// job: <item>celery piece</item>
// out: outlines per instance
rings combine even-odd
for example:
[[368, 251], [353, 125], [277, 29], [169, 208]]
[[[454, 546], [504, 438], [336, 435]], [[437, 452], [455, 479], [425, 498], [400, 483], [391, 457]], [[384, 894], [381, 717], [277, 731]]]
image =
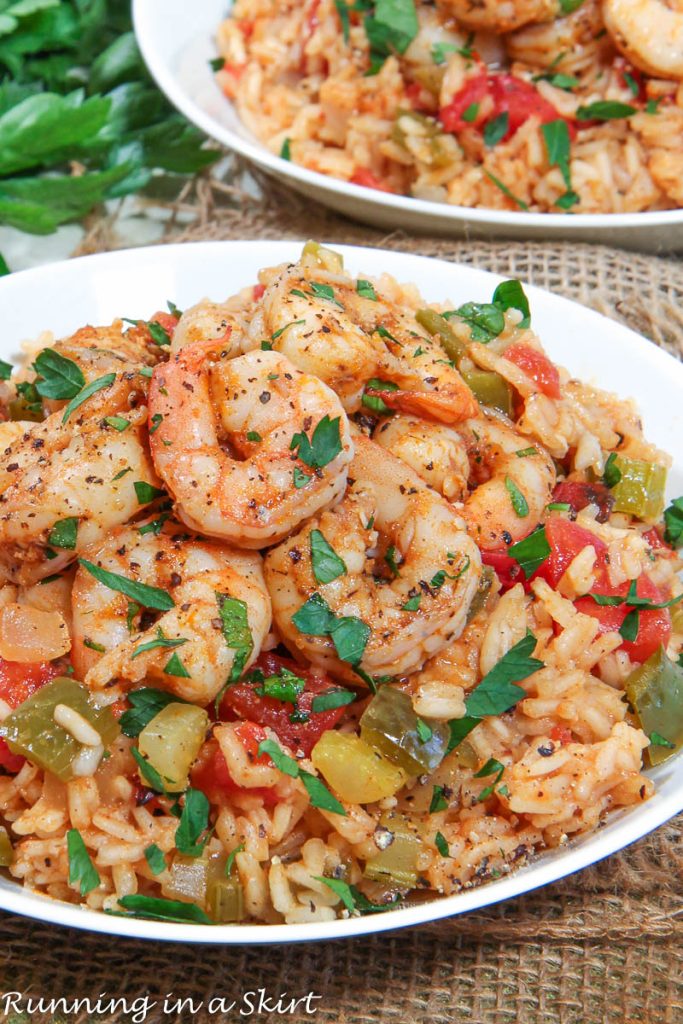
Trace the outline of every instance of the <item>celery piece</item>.
[[423, 845], [422, 839], [417, 828], [406, 816], [394, 811], [382, 813], [375, 839], [380, 844], [384, 836], [389, 841], [379, 853], [366, 862], [364, 873], [366, 878], [407, 889], [413, 889], [417, 883], [417, 861]]
[[683, 668], [670, 660], [661, 646], [657, 651], [631, 673], [625, 683], [626, 694], [644, 732], [650, 737], [657, 734], [673, 744], [673, 748], [663, 745], [651, 745], [646, 752], [651, 765], [658, 765], [683, 747]]
[[621, 456], [617, 456], [615, 464], [622, 475], [611, 491], [614, 499], [614, 511], [629, 514], [646, 521], [656, 521], [662, 516], [665, 502], [664, 498], [667, 473], [666, 468], [657, 464]]
[[494, 372], [476, 369], [462, 372], [463, 378], [479, 402], [483, 405], [497, 409], [509, 417], [512, 413], [512, 390], [510, 386], [500, 375]]
[[376, 693], [366, 708], [360, 720], [361, 738], [413, 777], [434, 770], [441, 762], [447, 751], [449, 735], [449, 729], [445, 722], [429, 721], [429, 737], [425, 739], [424, 728], [420, 729], [420, 720], [414, 710], [409, 695], [391, 685], [383, 685]]
[[438, 335], [442, 346], [449, 359], [458, 363], [466, 353], [468, 347], [456, 334], [446, 318], [431, 309], [419, 309], [415, 315], [416, 321], [431, 335]]

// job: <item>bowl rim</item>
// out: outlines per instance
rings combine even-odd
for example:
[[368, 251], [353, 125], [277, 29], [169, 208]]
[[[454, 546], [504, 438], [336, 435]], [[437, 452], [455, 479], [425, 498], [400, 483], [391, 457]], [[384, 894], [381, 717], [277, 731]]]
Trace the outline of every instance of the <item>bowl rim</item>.
[[[295, 925], [193, 925], [128, 918], [69, 904], [23, 888], [20, 883], [5, 879], [0, 882], [0, 909], [50, 923], [99, 933], [147, 940], [234, 945], [264, 945], [344, 939], [434, 922], [511, 899], [560, 880], [583, 869], [637, 841], [683, 810], [683, 784], [664, 795], [659, 790], [643, 804], [613, 812], [607, 819], [605, 827], [569, 842], [565, 847], [538, 853], [528, 864], [500, 878], [461, 892], [382, 914]], [[0, 295], [10, 299], [13, 287], [36, 289], [42, 277], [57, 270], [78, 281], [81, 293], [87, 295], [82, 272], [92, 267], [105, 272], [109, 269], [133, 275], [139, 272], [136, 261], [153, 265], [161, 261], [172, 265], [178, 256], [191, 252], [199, 267], [222, 252], [229, 256], [236, 249], [268, 249], [268, 257], [287, 259], [304, 241], [227, 240], [147, 246], [91, 255], [26, 269], [0, 279]], [[546, 289], [524, 283], [533, 304], [535, 296], [542, 295], [560, 309], [566, 304], [578, 310], [598, 327], [608, 323], [629, 350], [655, 362], [659, 370], [677, 376], [683, 386], [683, 364], [649, 341], [644, 349], [642, 337], [621, 323]], [[343, 245], [327, 243], [357, 262], [381, 255], [391, 263], [407, 260], [429, 266], [440, 265], [486, 282], [488, 286], [501, 280], [500, 275], [447, 260], [375, 247]], [[683, 777], [683, 752], [654, 772], [660, 777], [666, 772]], [[389, 266], [388, 271], [396, 274], [397, 268]]]
[[[137, 43], [149, 71], [159, 87], [175, 107], [210, 137], [243, 156], [276, 177], [293, 179], [301, 186], [309, 186], [398, 212], [416, 213], [426, 217], [511, 229], [515, 227], [584, 230], [588, 242], [593, 229], [628, 228], [654, 229], [683, 223], [683, 207], [667, 210], [620, 213], [585, 213], [569, 214], [500, 210], [459, 206], [389, 193], [354, 184], [302, 167], [271, 152], [263, 143], [241, 135], [214, 119], [186, 92], [161, 51], [156, 46], [152, 28], [155, 1], [160, 10], [165, 0], [132, 0], [132, 17]], [[214, 82], [216, 92], [231, 108], [235, 107]], [[188, 6], [188, 25], [194, 25], [190, 13], [192, 8]]]

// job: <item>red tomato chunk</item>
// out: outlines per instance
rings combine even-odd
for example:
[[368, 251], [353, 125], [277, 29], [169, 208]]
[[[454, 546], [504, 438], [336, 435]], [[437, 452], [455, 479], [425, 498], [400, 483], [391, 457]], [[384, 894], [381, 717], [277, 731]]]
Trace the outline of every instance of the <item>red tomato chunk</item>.
[[549, 397], [557, 399], [560, 397], [560, 386], [558, 370], [545, 354], [529, 346], [522, 344], [512, 344], [504, 351], [503, 356], [524, 372], [537, 386], [541, 392]]
[[[293, 661], [270, 653], [261, 655], [250, 671], [259, 669], [266, 677], [279, 674], [284, 667], [304, 681], [305, 687], [295, 704], [259, 694], [257, 690], [261, 684], [257, 682], [242, 681], [227, 688], [220, 707], [220, 718], [226, 720], [241, 718], [270, 727], [287, 747], [295, 751], [302, 750], [307, 756], [322, 734], [335, 726], [344, 713], [344, 707], [318, 712], [311, 711], [314, 697], [331, 689], [334, 685], [327, 676], [304, 669]], [[306, 721], [290, 721], [295, 710], [300, 714], [309, 716]]]
[[[536, 115], [543, 124], [560, 118], [558, 111], [538, 92], [534, 85], [508, 73], [482, 73], [467, 80], [465, 85], [440, 112], [440, 119], [446, 131], [458, 133], [469, 127], [483, 128], [485, 124], [504, 113], [508, 114], [508, 127], [502, 141], [509, 140], [530, 117]], [[470, 113], [470, 120], [463, 120], [463, 115], [469, 110], [477, 110], [474, 114]], [[491, 99], [489, 103], [482, 103], [486, 99]]]

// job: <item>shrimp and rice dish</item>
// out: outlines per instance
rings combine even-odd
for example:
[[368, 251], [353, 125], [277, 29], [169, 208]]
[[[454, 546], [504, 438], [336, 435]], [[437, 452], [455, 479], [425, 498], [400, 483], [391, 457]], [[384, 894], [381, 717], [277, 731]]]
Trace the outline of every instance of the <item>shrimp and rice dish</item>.
[[216, 80], [249, 131], [274, 153], [307, 169], [372, 189], [470, 208], [562, 213], [620, 213], [662, 210], [683, 207], [683, 8], [678, 0], [358, 0], [235, 0], [228, 17], [217, 28]]
[[683, 541], [683, 498], [664, 506], [669, 456], [646, 441], [635, 404], [574, 379], [545, 355], [520, 281], [503, 281], [488, 302], [426, 304], [415, 288], [383, 275], [352, 278], [335, 252], [309, 241], [298, 262], [261, 270], [258, 282], [232, 297], [103, 327], [87, 326], [60, 340], [44, 334], [15, 372], [3, 362], [0, 480], [0, 865], [31, 890], [98, 911], [165, 921], [303, 923], [383, 911], [477, 886], [599, 827], [608, 813], [647, 801], [655, 788], [646, 771], [683, 745], [682, 591], [677, 548]]

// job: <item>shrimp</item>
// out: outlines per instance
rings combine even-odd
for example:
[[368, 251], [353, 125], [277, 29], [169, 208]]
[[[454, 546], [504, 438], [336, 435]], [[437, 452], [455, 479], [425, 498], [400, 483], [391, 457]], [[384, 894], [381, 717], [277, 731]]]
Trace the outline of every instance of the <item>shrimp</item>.
[[442, 14], [449, 18], [455, 18], [459, 24], [474, 30], [487, 29], [499, 34], [510, 32], [526, 24], [549, 21], [557, 17], [562, 9], [559, 0], [505, 0], [501, 3], [497, 0], [437, 0], [437, 7]]
[[[408, 466], [363, 436], [354, 438], [356, 449], [350, 472], [353, 483], [341, 504], [308, 522], [303, 528], [265, 556], [265, 577], [272, 600], [275, 623], [289, 648], [298, 656], [342, 679], [358, 682], [353, 664], [368, 675], [400, 675], [413, 672], [460, 634], [479, 581], [482, 563], [476, 546], [463, 529], [462, 520], [445, 500], [428, 488]], [[368, 639], [343, 661], [340, 634], [312, 635], [296, 625], [295, 617], [305, 603], [313, 600], [313, 609], [324, 601], [330, 609], [332, 624], [341, 622], [341, 627]], [[332, 562], [339, 575], [329, 580], [329, 563], [322, 566], [313, 552], [327, 543], [342, 563]]]
[[603, 0], [603, 15], [606, 27], [616, 46], [636, 67], [649, 74], [666, 79], [683, 80], [683, 4], [678, 0], [668, 3], [663, 0]]
[[508, 36], [505, 41], [506, 52], [511, 59], [541, 69], [550, 69], [570, 75], [598, 75], [607, 62], [614, 57], [613, 45], [609, 36], [604, 30], [601, 0], [585, 0], [581, 5], [565, 17], [541, 24], [529, 24]]
[[390, 451], [408, 465], [431, 487], [450, 500], [461, 500], [467, 493], [467, 483], [470, 471], [468, 454], [464, 442], [456, 430], [443, 424], [431, 422], [407, 415], [397, 415], [380, 423], [373, 433], [373, 441]]
[[550, 501], [556, 480], [555, 466], [550, 456], [538, 443], [530, 444], [529, 439], [517, 433], [506, 422], [491, 414], [467, 422], [463, 429], [472, 467], [483, 480], [465, 500], [462, 512], [470, 532], [481, 549], [490, 550], [500, 549], [526, 537], [539, 523], [546, 505]]
[[229, 304], [215, 303], [205, 299], [183, 312], [174, 331], [171, 346], [171, 353], [175, 354], [182, 348], [198, 341], [221, 340], [225, 343], [226, 350], [231, 356], [241, 353], [238, 345], [239, 331], [238, 322]]
[[474, 396], [439, 344], [425, 332], [415, 320], [414, 311], [383, 299], [359, 294], [357, 286], [348, 276], [301, 263], [287, 267], [267, 288], [263, 297], [262, 317], [255, 322], [272, 340], [272, 344], [302, 370], [317, 376], [333, 388], [348, 413], [358, 412], [368, 381], [374, 381], [374, 389], [390, 408], [449, 423], [458, 422], [476, 414], [478, 407]]
[[[70, 414], [65, 423], [63, 411], [54, 412], [40, 423], [22, 423], [23, 430], [0, 451], [0, 581], [29, 585], [60, 571], [90, 545], [101, 541], [113, 528], [130, 520], [157, 494], [154, 490], [159, 484], [147, 447], [146, 379], [131, 369], [117, 375], [113, 384], [97, 392]], [[54, 537], [54, 527], [64, 520], [71, 521], [62, 540]], [[18, 433], [15, 425], [4, 424], [3, 435]], [[136, 484], [150, 485], [148, 498], [136, 488]], [[118, 429], [123, 419], [129, 424], [124, 430]], [[107, 417], [117, 418], [107, 423]]]
[[[129, 687], [149, 679], [185, 700], [204, 705], [216, 696], [234, 671], [242, 671], [257, 657], [270, 628], [271, 608], [259, 554], [236, 551], [218, 542], [189, 537], [179, 526], [166, 523], [158, 535], [132, 526], [119, 527], [102, 546], [88, 553], [89, 560], [102, 568], [130, 580], [160, 589], [171, 596], [174, 606], [149, 625], [148, 613], [130, 605], [129, 598], [98, 581], [83, 564], [77, 570], [72, 593], [73, 631], [72, 660], [77, 673], [92, 690], [103, 690], [115, 679]], [[224, 624], [230, 615], [242, 624], [241, 630]], [[175, 653], [177, 657], [173, 666], [168, 663]]]
[[[346, 415], [336, 395], [321, 381], [296, 369], [286, 357], [277, 352], [253, 351], [233, 359], [223, 358], [223, 340], [191, 343], [154, 371], [150, 389], [150, 443], [155, 466], [175, 499], [177, 514], [192, 530], [250, 548], [260, 548], [279, 541], [309, 516], [336, 502], [344, 492], [353, 448]], [[326, 434], [326, 444], [316, 451], [316, 436]]]

